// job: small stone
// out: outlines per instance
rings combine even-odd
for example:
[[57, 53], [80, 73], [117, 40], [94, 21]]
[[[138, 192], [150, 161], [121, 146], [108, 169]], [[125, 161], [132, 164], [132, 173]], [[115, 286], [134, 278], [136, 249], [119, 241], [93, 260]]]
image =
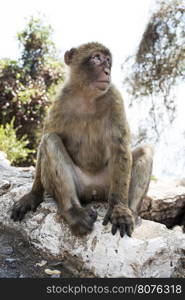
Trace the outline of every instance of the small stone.
[[47, 264], [47, 261], [46, 260], [42, 260], [40, 263], [36, 263], [36, 267], [37, 266], [41, 267]]
[[9, 181], [7, 180], [0, 180], [0, 189], [5, 190], [9, 189], [10, 185], [11, 185]]
[[57, 270], [46, 269], [44, 270], [47, 275], [60, 275], [61, 273], [61, 271]]

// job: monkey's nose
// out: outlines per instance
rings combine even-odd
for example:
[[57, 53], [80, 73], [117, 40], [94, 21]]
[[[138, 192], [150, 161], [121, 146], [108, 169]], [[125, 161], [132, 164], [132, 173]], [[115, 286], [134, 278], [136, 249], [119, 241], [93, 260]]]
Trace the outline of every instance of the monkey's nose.
[[110, 75], [110, 71], [109, 68], [104, 68], [104, 72], [106, 75]]

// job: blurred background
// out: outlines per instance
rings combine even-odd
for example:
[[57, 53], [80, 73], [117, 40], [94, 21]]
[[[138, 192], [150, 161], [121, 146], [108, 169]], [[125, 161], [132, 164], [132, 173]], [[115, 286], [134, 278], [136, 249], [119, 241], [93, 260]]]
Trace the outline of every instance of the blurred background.
[[185, 94], [185, 0], [119, 0], [115, 1], [61, 0], [48, 1], [48, 0], [17, 1], [6, 0], [1, 3], [0, 20], [0, 35], [1, 39], [0, 56], [0, 151], [4, 151], [13, 165], [22, 166], [35, 165], [37, 147], [40, 139], [44, 117], [57, 92], [61, 87], [67, 75], [67, 70], [63, 62], [63, 55], [66, 50], [86, 42], [97, 41], [109, 47], [113, 55], [113, 62], [112, 81], [120, 90], [123, 96], [132, 133], [133, 148], [142, 143], [152, 143], [155, 148], [155, 154], [153, 176], [157, 178], [180, 178], [185, 177], [185, 106], [184, 102]]

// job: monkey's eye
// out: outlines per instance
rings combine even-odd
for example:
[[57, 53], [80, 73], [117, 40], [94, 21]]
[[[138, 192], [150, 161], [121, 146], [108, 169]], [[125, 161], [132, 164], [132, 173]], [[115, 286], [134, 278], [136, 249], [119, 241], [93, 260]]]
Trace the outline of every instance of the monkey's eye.
[[111, 65], [111, 61], [110, 57], [107, 57], [107, 62], [110, 67]]
[[99, 54], [95, 54], [97, 55], [92, 56], [92, 59], [95, 64], [100, 64], [102, 60], [101, 59], [100, 55]]
[[99, 60], [100, 62], [101, 60], [100, 55], [98, 53], [97, 56], [96, 54], [94, 58]]

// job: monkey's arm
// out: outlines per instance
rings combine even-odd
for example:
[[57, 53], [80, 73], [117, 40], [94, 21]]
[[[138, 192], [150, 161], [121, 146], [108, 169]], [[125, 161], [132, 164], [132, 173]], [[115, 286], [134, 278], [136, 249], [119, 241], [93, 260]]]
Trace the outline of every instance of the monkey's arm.
[[111, 206], [121, 203], [128, 207], [128, 197], [130, 181], [131, 176], [132, 164], [132, 156], [131, 152], [129, 132], [129, 128], [124, 128], [121, 124], [117, 130], [117, 136], [114, 137], [113, 145], [112, 156], [110, 160], [110, 170], [111, 182], [109, 196], [109, 202]]
[[110, 221], [112, 224], [112, 234], [115, 234], [119, 227], [121, 238], [125, 232], [130, 236], [134, 228], [134, 219], [132, 211], [128, 207], [128, 197], [132, 166], [132, 156], [130, 142], [130, 132], [126, 118], [125, 114], [124, 109], [121, 104], [116, 105], [117, 110], [115, 112], [113, 111], [114, 114], [112, 118], [113, 127], [112, 150], [112, 154], [111, 158], [109, 162], [109, 166], [111, 181], [108, 201], [109, 205], [103, 224], [106, 225]]

